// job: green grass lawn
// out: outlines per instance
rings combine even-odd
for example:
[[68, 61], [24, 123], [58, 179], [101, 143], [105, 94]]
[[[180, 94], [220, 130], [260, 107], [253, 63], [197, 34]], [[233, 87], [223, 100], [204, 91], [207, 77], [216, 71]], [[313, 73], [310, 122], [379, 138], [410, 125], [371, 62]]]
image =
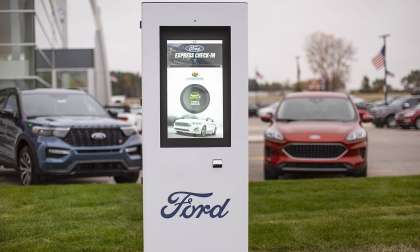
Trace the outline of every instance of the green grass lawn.
[[[352, 178], [284, 180], [250, 184], [250, 210], [249, 243], [250, 251], [260, 252], [285, 251], [420, 251], [420, 177], [399, 177], [397, 178], [379, 178], [357, 179]], [[25, 187], [6, 185], [0, 186], [0, 251], [141, 251], [142, 237], [141, 185], [93, 185], [54, 185]]]

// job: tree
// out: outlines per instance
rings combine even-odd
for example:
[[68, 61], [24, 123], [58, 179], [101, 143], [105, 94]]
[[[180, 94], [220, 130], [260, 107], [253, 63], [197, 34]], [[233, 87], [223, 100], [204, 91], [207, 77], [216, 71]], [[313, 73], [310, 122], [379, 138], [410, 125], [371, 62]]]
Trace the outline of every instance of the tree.
[[303, 86], [302, 82], [296, 82], [292, 87], [292, 91], [297, 92], [303, 91]]
[[306, 42], [305, 50], [306, 52], [306, 57], [312, 72], [320, 77], [325, 84], [324, 90], [336, 90], [345, 88], [345, 82], [347, 81], [350, 71], [350, 64], [354, 57], [355, 51], [351, 43], [340, 38], [336, 38], [334, 35], [317, 32], [309, 36]]
[[402, 85], [404, 86], [405, 90], [411, 91], [413, 90], [420, 89], [420, 70], [412, 70], [409, 74], [401, 79]]
[[[384, 79], [376, 79], [372, 82], [371, 89], [374, 92], [383, 92], [384, 86], [385, 84]], [[388, 84], [387, 86], [389, 91], [392, 91], [392, 86], [391, 86]]]
[[248, 82], [248, 87], [249, 91], [257, 91], [259, 90], [257, 81], [254, 79], [249, 79]]
[[127, 97], [141, 97], [141, 88], [142, 82], [141, 78], [138, 73], [124, 72], [115, 71], [111, 71], [111, 75], [115, 77], [116, 81], [112, 83], [112, 94], [115, 95], [124, 95]]
[[364, 92], [366, 93], [371, 91], [370, 81], [368, 77], [366, 76], [364, 76], [362, 80], [361, 85], [360, 92]]

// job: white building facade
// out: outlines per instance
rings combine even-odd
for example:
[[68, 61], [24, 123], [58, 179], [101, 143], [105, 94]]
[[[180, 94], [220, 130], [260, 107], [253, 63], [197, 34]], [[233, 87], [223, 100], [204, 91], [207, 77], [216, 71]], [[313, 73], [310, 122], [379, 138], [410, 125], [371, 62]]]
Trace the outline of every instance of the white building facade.
[[[63, 61], [63, 55], [72, 55], [72, 51], [68, 47], [68, 29], [67, 0], [0, 0], [0, 89], [10, 87], [16, 87], [20, 89], [47, 88], [76, 88], [85, 90], [95, 97], [104, 105], [110, 102], [111, 93], [109, 73], [107, 65], [99, 8], [95, 0], [90, 1], [93, 18], [97, 30], [90, 36], [95, 36], [95, 47], [92, 51], [88, 49], [79, 55], [91, 54], [93, 61], [84, 62], [86, 57], [72, 59], [72, 63], [78, 63], [69, 66], [58, 63]], [[56, 58], [56, 54], [62, 55], [60, 59]]]

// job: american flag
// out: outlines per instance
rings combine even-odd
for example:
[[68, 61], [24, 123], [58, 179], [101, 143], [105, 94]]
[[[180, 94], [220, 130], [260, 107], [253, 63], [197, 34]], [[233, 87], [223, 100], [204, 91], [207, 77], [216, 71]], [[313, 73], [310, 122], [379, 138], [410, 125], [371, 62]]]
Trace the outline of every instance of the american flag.
[[385, 51], [386, 49], [384, 45], [378, 55], [375, 56], [372, 60], [372, 62], [376, 69], [379, 70], [383, 68], [385, 64]]
[[118, 82], [118, 79], [115, 75], [111, 74], [110, 77], [111, 82]]
[[261, 80], [265, 78], [264, 77], [257, 69], [255, 72], [255, 76], [257, 80]]

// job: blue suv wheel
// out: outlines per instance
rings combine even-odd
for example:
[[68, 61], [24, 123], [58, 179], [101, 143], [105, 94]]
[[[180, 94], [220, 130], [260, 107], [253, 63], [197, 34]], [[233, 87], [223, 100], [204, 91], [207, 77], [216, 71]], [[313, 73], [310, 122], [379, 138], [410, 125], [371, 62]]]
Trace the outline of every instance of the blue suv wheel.
[[21, 184], [24, 185], [38, 184], [41, 183], [41, 175], [39, 174], [39, 170], [32, 154], [28, 146], [24, 146], [19, 152], [18, 157], [18, 168], [20, 179]]

